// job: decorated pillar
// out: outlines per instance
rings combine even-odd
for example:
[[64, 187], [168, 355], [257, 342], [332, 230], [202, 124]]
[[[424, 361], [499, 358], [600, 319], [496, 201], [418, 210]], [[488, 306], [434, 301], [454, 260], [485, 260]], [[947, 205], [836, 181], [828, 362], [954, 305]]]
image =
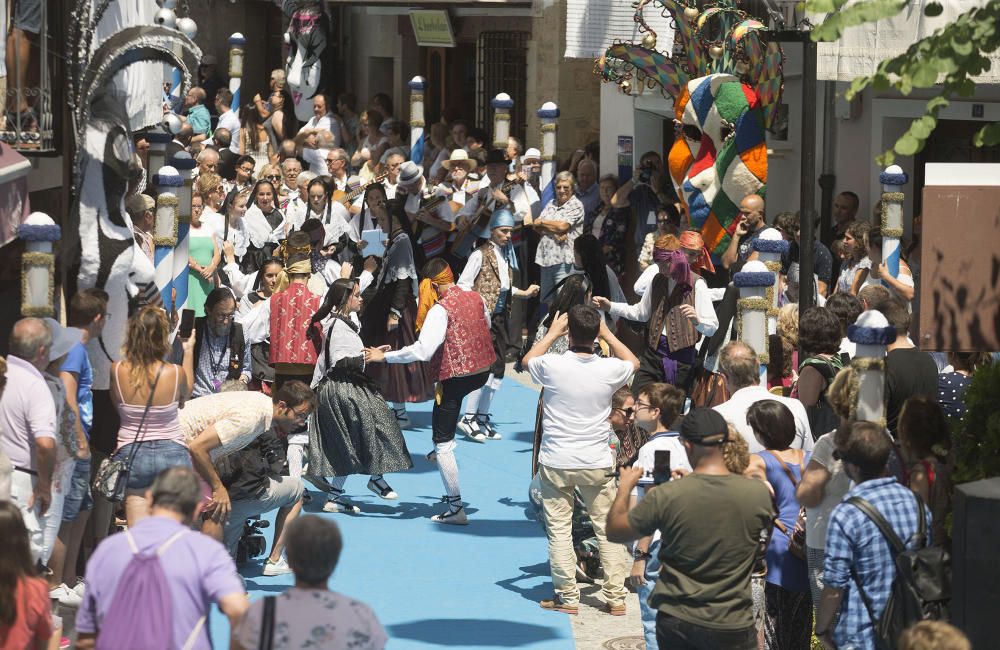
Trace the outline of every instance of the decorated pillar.
[[179, 311], [186, 307], [188, 290], [188, 279], [189, 239], [192, 205], [192, 199], [193, 171], [197, 164], [187, 153], [182, 151], [170, 161], [171, 165], [177, 172], [181, 179], [181, 184], [175, 187], [177, 195], [177, 242], [173, 252], [173, 284], [172, 288], [176, 293], [174, 308]]
[[149, 145], [147, 167], [149, 171], [158, 170], [166, 165], [166, 147], [174, 136], [170, 133], [165, 131], [155, 130], [144, 132], [142, 136]]
[[880, 228], [882, 236], [882, 258], [893, 278], [898, 278], [900, 265], [901, 245], [900, 241], [903, 234], [903, 202], [906, 195], [899, 189], [908, 182], [908, 175], [897, 165], [891, 165], [884, 170], [879, 177], [882, 184], [881, 205], [881, 219]]
[[510, 136], [511, 110], [515, 104], [507, 93], [499, 93], [491, 100], [491, 105], [494, 110], [493, 127], [493, 146], [498, 149], [505, 150]]
[[851, 416], [853, 420], [869, 421], [886, 427], [886, 386], [885, 363], [887, 345], [896, 339], [896, 332], [881, 312], [874, 310], [869, 310], [862, 313], [848, 329], [848, 339], [856, 344], [856, 352], [850, 366], [856, 371], [856, 385], [851, 386], [851, 392], [857, 396], [856, 401], [851, 407]]
[[22, 255], [21, 298], [20, 314], [25, 317], [55, 317], [55, 261], [52, 247], [61, 237], [61, 229], [48, 215], [41, 212], [34, 212], [18, 227], [17, 236], [25, 242], [25, 250]]
[[768, 312], [771, 308], [771, 303], [767, 293], [774, 290], [775, 274], [767, 270], [766, 264], [758, 259], [745, 263], [742, 271], [733, 275], [733, 283], [739, 290], [740, 296], [737, 303], [736, 323], [738, 339], [750, 346], [756, 353], [760, 362], [760, 386], [767, 387], [767, 366], [769, 362], [768, 329]]
[[411, 154], [410, 158], [414, 163], [421, 164], [423, 159], [425, 123], [424, 108], [424, 93], [426, 86], [425, 78], [416, 75], [408, 84], [410, 91], [410, 144]]
[[788, 252], [790, 246], [789, 242], [784, 240], [780, 232], [774, 228], [766, 228], [753, 243], [753, 250], [757, 252], [759, 261], [763, 262], [767, 271], [773, 274], [774, 279], [771, 287], [766, 291], [766, 297], [770, 305], [767, 314], [767, 331], [769, 335], [777, 333], [777, 317], [780, 289], [781, 257]]
[[552, 102], [545, 102], [537, 112], [537, 114], [541, 121], [541, 168], [539, 185], [541, 190], [541, 206], [543, 207], [550, 201], [554, 199], [554, 190], [552, 183], [556, 173], [557, 161], [557, 124], [560, 113], [556, 104]]
[[183, 179], [175, 168], [163, 165], [153, 177], [153, 182], [157, 190], [156, 209], [154, 228], [154, 255], [155, 281], [165, 307], [169, 311], [173, 306], [171, 292], [174, 286], [174, 253], [178, 240], [178, 215], [179, 209], [178, 188], [183, 187]]
[[228, 37], [229, 51], [228, 72], [230, 79], [229, 84], [229, 88], [233, 95], [231, 109], [238, 114], [240, 106], [240, 92], [242, 81], [244, 57], [244, 49], [246, 42], [245, 38], [241, 33], [237, 32]]

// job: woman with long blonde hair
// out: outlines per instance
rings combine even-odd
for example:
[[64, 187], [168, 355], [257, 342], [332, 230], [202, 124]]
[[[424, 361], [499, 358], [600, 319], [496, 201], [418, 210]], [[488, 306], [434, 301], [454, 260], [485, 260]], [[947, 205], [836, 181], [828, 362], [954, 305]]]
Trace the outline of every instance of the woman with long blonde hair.
[[170, 351], [169, 322], [164, 311], [158, 307], [148, 306], [141, 309], [129, 319], [122, 351], [123, 359], [112, 364], [110, 382], [111, 399], [119, 411], [120, 423], [115, 459], [131, 464], [127, 480], [125, 508], [128, 526], [149, 514], [144, 494], [161, 470], [177, 465], [192, 466], [184, 434], [180, 427], [178, 409], [190, 395], [194, 380], [193, 358], [194, 335], [183, 342], [183, 367], [163, 361]]

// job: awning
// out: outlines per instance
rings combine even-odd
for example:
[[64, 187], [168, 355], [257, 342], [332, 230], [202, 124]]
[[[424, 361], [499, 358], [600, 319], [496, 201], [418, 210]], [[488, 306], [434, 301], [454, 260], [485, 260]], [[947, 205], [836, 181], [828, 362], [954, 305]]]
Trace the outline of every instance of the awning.
[[[875, 72], [880, 62], [903, 53], [915, 42], [930, 35], [936, 30], [955, 20], [958, 16], [984, 4], [983, 0], [943, 0], [943, 11], [941, 15], [931, 18], [924, 15], [924, 8], [931, 0], [920, 0], [909, 3], [896, 17], [881, 20], [874, 24], [868, 24], [847, 29], [836, 43], [818, 43], [817, 76], [819, 80], [851, 81], [856, 77], [869, 75]], [[973, 80], [979, 83], [1000, 83], [1000, 53], [989, 57], [992, 64], [991, 69]], [[820, 24], [823, 19], [822, 15], [809, 16], [813, 24]]]
[[30, 213], [30, 206], [28, 196], [27, 175], [31, 168], [30, 162], [23, 156], [5, 143], [0, 143], [0, 247], [15, 239], [18, 226], [25, 220]]
[[[566, 46], [564, 57], [592, 59], [600, 56], [616, 40], [640, 42], [643, 35], [639, 33], [637, 25], [633, 20], [634, 11], [631, 0], [567, 0], [566, 19]], [[665, 16], [661, 14], [662, 8], [657, 5], [649, 5], [644, 12], [644, 18], [657, 35], [657, 51], [672, 52], [674, 32], [668, 12]]]

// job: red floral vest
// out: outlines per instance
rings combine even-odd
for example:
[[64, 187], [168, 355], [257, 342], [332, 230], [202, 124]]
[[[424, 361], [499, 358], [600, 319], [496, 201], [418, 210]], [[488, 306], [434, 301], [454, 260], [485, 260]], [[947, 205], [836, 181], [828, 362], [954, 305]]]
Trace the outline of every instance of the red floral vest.
[[432, 372], [438, 381], [475, 374], [489, 368], [496, 361], [490, 329], [490, 322], [485, 318], [483, 300], [478, 293], [454, 286], [448, 290], [438, 302], [447, 312], [448, 322], [444, 342], [432, 358]]
[[286, 363], [295, 364], [316, 364], [322, 338], [322, 332], [318, 323], [310, 326], [310, 320], [321, 304], [321, 298], [310, 291], [304, 283], [290, 283], [286, 290], [271, 297], [270, 324], [270, 364]]

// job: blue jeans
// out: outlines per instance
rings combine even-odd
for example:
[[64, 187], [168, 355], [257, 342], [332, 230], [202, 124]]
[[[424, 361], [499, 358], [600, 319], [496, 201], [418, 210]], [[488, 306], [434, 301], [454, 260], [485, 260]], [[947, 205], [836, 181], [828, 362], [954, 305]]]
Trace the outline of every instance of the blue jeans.
[[127, 490], [144, 490], [150, 487], [155, 478], [164, 470], [176, 466], [193, 467], [188, 449], [184, 446], [172, 440], [155, 440], [124, 445], [113, 458], [127, 462], [130, 450], [134, 444], [139, 444], [128, 477]]
[[657, 539], [650, 544], [649, 552], [652, 557], [647, 559], [645, 567], [645, 583], [637, 588], [636, 592], [639, 599], [641, 619], [643, 626], [643, 631], [647, 650], [657, 650], [656, 621], [657, 609], [649, 605], [648, 600], [659, 577], [660, 562], [658, 556], [661, 541]]
[[541, 303], [547, 305], [551, 304], [555, 299], [558, 293], [555, 287], [559, 282], [570, 274], [573, 268], [571, 264], [562, 263], [550, 266], [546, 266], [540, 267], [540, 289], [539, 298]]
[[75, 520], [79, 513], [90, 510], [93, 506], [90, 485], [91, 459], [78, 459], [75, 464], [69, 487], [65, 494], [62, 516], [62, 522], [71, 522]]

